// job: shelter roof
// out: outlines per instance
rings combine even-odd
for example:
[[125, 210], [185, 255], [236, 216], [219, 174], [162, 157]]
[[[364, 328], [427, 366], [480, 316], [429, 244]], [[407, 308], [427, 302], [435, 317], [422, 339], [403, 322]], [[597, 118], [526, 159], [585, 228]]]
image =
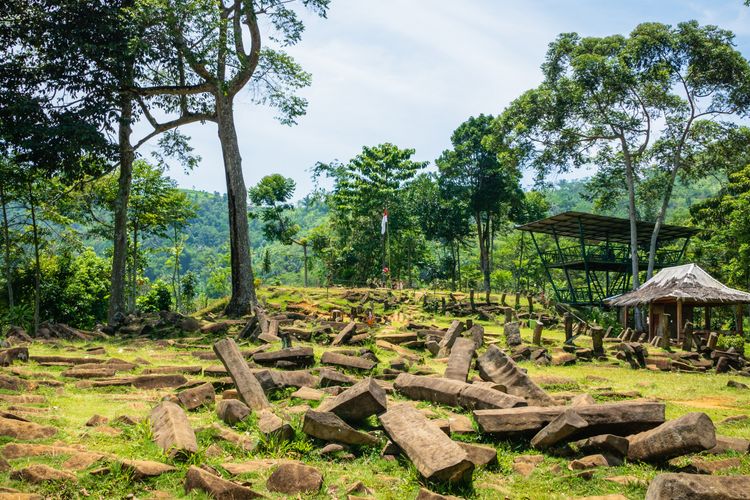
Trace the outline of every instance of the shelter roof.
[[[630, 219], [598, 215], [583, 212], [569, 211], [516, 227], [517, 230], [576, 238], [583, 236], [585, 240], [602, 241], [630, 244]], [[699, 232], [698, 228], [687, 227], [672, 225], [662, 225], [659, 238], [663, 242], [689, 237]], [[643, 245], [648, 244], [655, 224], [651, 222], [637, 221], [638, 242]]]
[[750, 293], [731, 288], [716, 280], [696, 264], [688, 264], [679, 266], [664, 268], [634, 291], [629, 292], [603, 300], [605, 303], [614, 306], [632, 306], [653, 303], [673, 303], [679, 300], [685, 304], [699, 305], [725, 305], [750, 303]]

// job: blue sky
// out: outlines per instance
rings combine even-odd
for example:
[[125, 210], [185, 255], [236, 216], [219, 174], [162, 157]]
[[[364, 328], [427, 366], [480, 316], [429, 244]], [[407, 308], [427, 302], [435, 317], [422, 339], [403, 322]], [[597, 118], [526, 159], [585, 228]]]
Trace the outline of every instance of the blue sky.
[[[358, 153], [362, 146], [387, 142], [417, 150], [414, 159], [432, 161], [450, 146], [450, 133], [469, 116], [481, 113], [496, 114], [521, 93], [541, 82], [540, 66], [548, 44], [561, 32], [575, 32], [588, 37], [628, 32], [640, 22], [655, 21], [673, 24], [694, 18], [702, 24], [715, 24], [735, 32], [737, 46], [746, 56], [750, 55], [750, 8], [744, 7], [742, 0], [665, 1], [579, 0], [560, 1], [462, 0], [332, 0], [328, 19], [308, 18], [302, 42], [288, 51], [313, 77], [313, 85], [302, 93], [309, 101], [308, 113], [293, 128], [275, 122], [273, 110], [251, 104], [247, 91], [236, 96], [235, 112], [245, 179], [248, 187], [269, 173], [281, 173], [297, 181], [296, 199], [312, 190], [309, 168], [318, 161], [347, 160]], [[202, 157], [201, 165], [187, 176], [179, 166], [169, 171], [182, 187], [226, 192], [223, 167], [215, 124], [186, 126], [183, 132], [191, 136], [196, 153]]]

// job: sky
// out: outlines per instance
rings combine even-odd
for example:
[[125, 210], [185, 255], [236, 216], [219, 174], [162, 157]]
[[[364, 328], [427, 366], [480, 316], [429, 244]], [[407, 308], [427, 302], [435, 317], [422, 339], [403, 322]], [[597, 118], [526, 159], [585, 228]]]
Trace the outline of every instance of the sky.
[[[433, 162], [450, 144], [450, 133], [468, 118], [482, 113], [497, 115], [517, 96], [541, 82], [541, 67], [548, 44], [562, 32], [576, 32], [583, 36], [627, 35], [640, 22], [654, 21], [672, 24], [692, 19], [734, 31], [738, 49], [750, 57], [750, 9], [740, 0], [597, 0], [332, 0], [327, 20], [304, 14], [306, 28], [301, 42], [287, 50], [312, 76], [312, 85], [299, 93], [310, 101], [306, 113], [295, 126], [284, 126], [274, 119], [274, 110], [251, 103], [249, 91], [240, 91], [235, 100], [235, 117], [245, 181], [249, 188], [266, 175], [278, 172], [297, 181], [296, 199], [302, 198], [314, 188], [309, 169], [317, 162], [348, 161], [365, 147], [390, 142], [402, 148], [414, 148], [414, 160]], [[186, 174], [177, 164], [168, 173], [181, 187], [226, 193], [221, 152], [215, 123], [182, 127], [196, 153], [202, 157], [199, 167]], [[145, 146], [143, 154], [148, 157], [156, 142]]]

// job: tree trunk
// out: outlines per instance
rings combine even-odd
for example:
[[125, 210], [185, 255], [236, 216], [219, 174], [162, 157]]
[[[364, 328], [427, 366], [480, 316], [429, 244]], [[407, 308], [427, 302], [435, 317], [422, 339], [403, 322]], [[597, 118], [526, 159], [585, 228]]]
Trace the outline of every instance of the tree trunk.
[[9, 309], [14, 307], [14, 298], [12, 282], [12, 270], [10, 252], [10, 240], [9, 225], [7, 215], [6, 201], [4, 187], [0, 182], [0, 205], [2, 206], [3, 222], [4, 254], [6, 280], [7, 284], [8, 302]]
[[665, 220], [666, 214], [675, 182], [678, 170], [678, 165], [676, 165], [672, 168], [668, 185], [666, 187], [659, 213], [652, 232], [650, 243], [647, 274], [646, 279], [650, 279], [653, 275], [655, 264], [658, 239], [661, 228]]
[[224, 95], [219, 91], [216, 96], [216, 106], [218, 126], [218, 133], [222, 149], [226, 177], [229, 218], [231, 261], [231, 298], [225, 310], [225, 314], [238, 316], [248, 313], [256, 303], [256, 298], [251, 260], [247, 210], [247, 192], [241, 166], [241, 159], [233, 115], [232, 98]]
[[302, 245], [303, 249], [304, 269], [304, 287], [307, 288], [308, 286], [308, 247], [306, 243]]
[[[640, 284], [639, 279], [638, 238], [637, 233], [637, 215], [635, 203], [634, 174], [632, 162], [626, 145], [623, 140], [623, 149], [625, 160], [626, 181], [628, 192], [628, 208], [630, 227], [631, 262], [632, 266], [632, 289], [638, 288]], [[643, 326], [640, 311], [638, 307], [634, 307], [634, 313], [635, 326], [638, 331], [643, 331]]]
[[34, 252], [35, 264], [34, 279], [35, 277], [34, 294], [34, 332], [38, 331], [40, 320], [40, 265], [39, 246], [38, 229], [36, 217], [36, 210], [33, 192], [32, 183], [29, 181], [29, 201], [32, 220], [32, 228]]
[[[484, 290], [486, 291], [490, 289], [489, 248], [489, 227], [485, 227], [482, 222], [480, 213], [475, 213], [475, 220], [477, 225], [477, 229], [480, 255], [480, 268], [483, 274], [483, 282]], [[489, 226], [489, 220], [486, 225]]]
[[114, 214], [113, 256], [108, 317], [108, 321], [112, 324], [115, 314], [126, 312], [126, 277], [128, 246], [127, 224], [128, 220], [128, 207], [131, 189], [134, 152], [130, 139], [132, 132], [131, 124], [132, 116], [132, 98], [124, 93], [121, 97], [119, 128], [119, 160], [120, 168], [117, 197], [115, 201]]
[[130, 302], [130, 310], [131, 312], [135, 311], [136, 307], [137, 284], [138, 266], [138, 239], [137, 241], [138, 227], [137, 220], [133, 220], [133, 238], [132, 261], [131, 291]]

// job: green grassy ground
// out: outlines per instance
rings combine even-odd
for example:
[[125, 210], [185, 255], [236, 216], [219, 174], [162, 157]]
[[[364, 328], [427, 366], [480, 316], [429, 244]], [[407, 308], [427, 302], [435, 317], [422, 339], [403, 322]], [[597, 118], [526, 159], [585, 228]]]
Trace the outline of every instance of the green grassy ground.
[[[497, 448], [499, 465], [491, 470], [477, 469], [472, 485], [451, 488], [423, 483], [413, 466], [406, 460], [387, 461], [379, 457], [379, 448], [354, 450], [355, 458], [340, 457], [322, 458], [314, 452], [321, 444], [302, 435], [300, 416], [289, 417], [298, 434], [292, 443], [264, 442], [251, 454], [228, 443], [214, 440], [212, 429], [197, 432], [200, 452], [185, 463], [169, 460], [153, 442], [147, 420], [135, 426], [116, 424], [102, 428], [88, 428], [84, 424], [94, 413], [112, 418], [125, 414], [140, 420], [171, 390], [138, 391], [132, 388], [90, 389], [76, 387], [76, 381], [62, 377], [63, 367], [44, 367], [32, 362], [13, 366], [33, 378], [63, 380], [64, 387], [39, 386], [33, 393], [46, 396], [48, 404], [24, 405], [32, 412], [22, 414], [31, 420], [58, 427], [59, 434], [38, 443], [80, 445], [88, 450], [111, 453], [124, 458], [157, 460], [176, 465], [178, 471], [138, 482], [114, 466], [110, 474], [94, 476], [90, 472], [102, 463], [77, 473], [78, 483], [34, 486], [11, 480], [8, 471], [0, 473], [0, 485], [37, 492], [51, 498], [121, 498], [133, 493], [137, 498], [206, 497], [198, 493], [183, 493], [184, 472], [190, 464], [207, 463], [226, 475], [221, 463], [273, 458], [299, 459], [321, 470], [325, 480], [322, 490], [312, 498], [345, 498], [349, 487], [360, 480], [377, 498], [412, 499], [423, 484], [436, 491], [472, 498], [564, 498], [621, 493], [630, 498], [643, 498], [648, 481], [663, 468], [629, 462], [617, 467], [596, 469], [588, 480], [567, 469], [567, 459], [548, 456], [528, 478], [512, 471], [513, 458], [525, 454], [538, 454], [524, 441], [496, 441], [487, 436], [453, 436], [460, 440], [480, 442]], [[552, 394], [596, 392], [604, 387], [616, 391], [638, 391], [642, 396], [666, 402], [668, 419], [694, 411], [706, 412], [717, 426], [718, 434], [750, 438], [750, 421], [732, 424], [718, 424], [725, 417], [750, 413], [750, 392], [726, 387], [728, 375], [633, 370], [611, 358], [609, 362], [582, 363], [563, 367], [538, 367], [528, 362], [521, 365]], [[58, 345], [33, 344], [31, 354], [82, 355], [85, 347], [104, 345], [108, 356], [134, 361], [141, 357], [156, 365], [216, 365], [219, 361], [202, 361], [190, 355], [189, 349], [157, 346], [148, 342], [128, 343], [115, 340], [88, 344], [64, 342]], [[321, 310], [340, 308], [347, 312], [352, 304], [339, 297], [341, 290], [299, 290], [278, 288], [263, 291], [267, 302], [285, 309], [286, 305], [304, 303]], [[393, 321], [377, 331], [400, 331], [409, 320], [445, 327], [452, 318], [423, 313], [418, 300], [390, 311]], [[272, 469], [267, 469], [235, 478], [250, 483], [253, 489], [271, 498], [282, 497], [266, 491], [265, 482]], [[194, 430], [218, 422], [213, 408], [203, 408], [188, 414]], [[13, 468], [42, 462], [59, 468], [67, 456], [24, 458], [10, 461]], [[280, 411], [303, 402], [287, 398], [289, 391], [273, 394], [275, 408]], [[486, 329], [486, 341], [499, 341], [503, 326], [492, 322], [482, 322]], [[369, 345], [380, 359], [379, 373], [397, 354]], [[413, 353], [424, 356], [424, 365], [441, 374], [446, 365], [417, 350]], [[643, 482], [624, 486], [604, 479], [611, 476], [632, 475]], [[252, 418], [235, 429], [262, 441]], [[543, 335], [550, 345], [560, 345], [562, 333], [552, 329]], [[750, 474], [750, 458], [742, 455], [740, 468], [728, 472]], [[436, 418], [462, 410], [432, 405]], [[212, 442], [222, 450], [219, 456], [205, 454]], [[313, 346], [318, 360], [325, 348], [316, 344], [296, 343]], [[531, 340], [531, 330], [521, 331], [526, 342]], [[0, 409], [8, 410], [12, 404], [0, 402]], [[13, 441], [0, 436], [0, 446]], [[710, 461], [728, 456], [705, 456]], [[208, 345], [214, 338], [197, 341]], [[376, 313], [382, 313], [382, 306], [376, 305]], [[188, 376], [194, 380], [211, 378]]]

